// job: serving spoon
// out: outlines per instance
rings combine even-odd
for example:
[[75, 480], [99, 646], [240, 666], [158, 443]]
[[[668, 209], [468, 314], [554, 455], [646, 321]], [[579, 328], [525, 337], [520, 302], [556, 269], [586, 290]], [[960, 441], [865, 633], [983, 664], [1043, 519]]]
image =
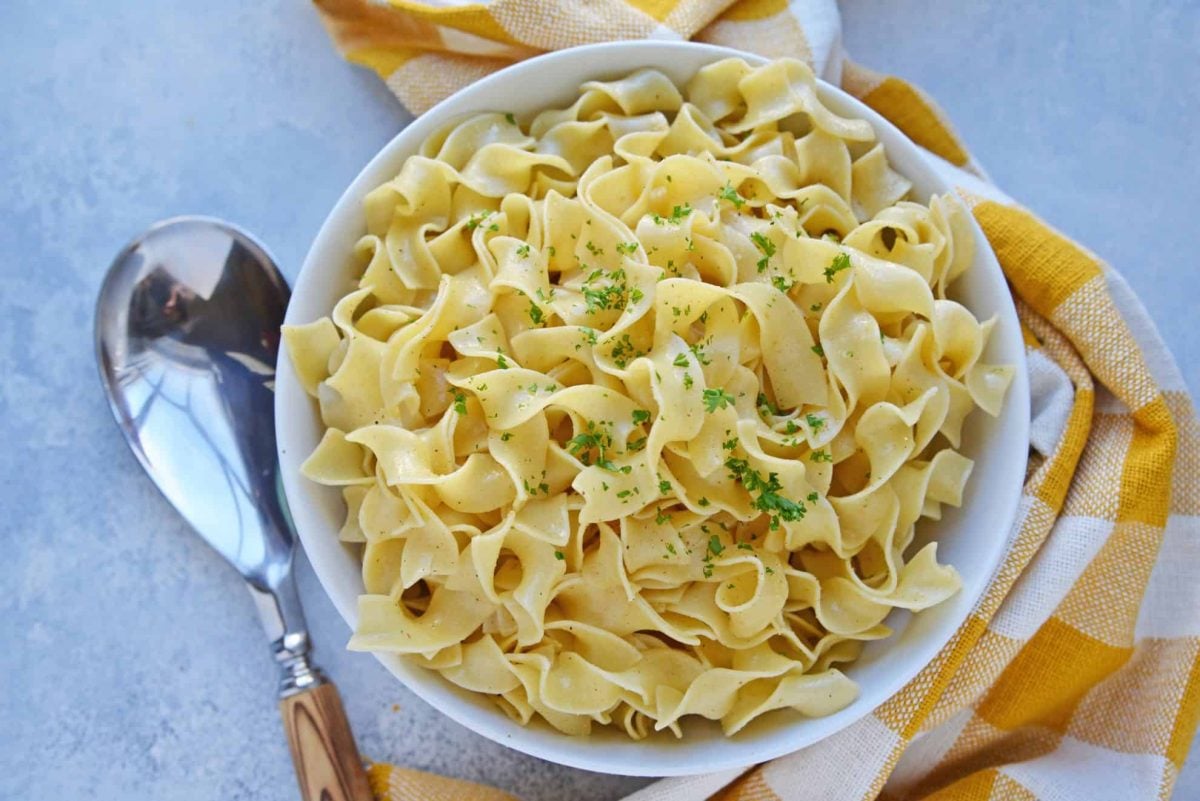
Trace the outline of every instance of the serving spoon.
[[102, 381], [113, 413], [132, 451], [162, 493], [198, 534], [239, 571], [247, 583], [280, 671], [279, 704], [304, 801], [370, 801], [372, 795], [336, 688], [310, 660], [311, 645], [292, 571], [295, 538], [279, 478], [273, 417], [275, 363], [289, 290], [268, 252], [247, 233], [227, 222], [205, 217], [177, 217], [152, 226], [119, 253], [105, 277], [96, 307], [95, 340]]

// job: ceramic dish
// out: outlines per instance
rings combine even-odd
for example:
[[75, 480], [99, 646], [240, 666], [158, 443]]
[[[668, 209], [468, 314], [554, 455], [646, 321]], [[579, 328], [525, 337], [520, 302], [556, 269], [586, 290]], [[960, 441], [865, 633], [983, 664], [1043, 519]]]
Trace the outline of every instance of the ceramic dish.
[[[600, 731], [587, 738], [571, 738], [543, 725], [519, 726], [487, 699], [452, 685], [438, 674], [396, 655], [380, 654], [377, 658], [410, 690], [455, 721], [499, 743], [557, 763], [605, 773], [663, 776], [709, 772], [764, 761], [812, 744], [854, 723], [898, 691], [938, 653], [966, 618], [1005, 553], [1007, 535], [1016, 514], [1027, 459], [1029, 396], [1023, 344], [1015, 311], [1001, 271], [983, 235], [975, 227], [976, 255], [972, 268], [955, 285], [952, 295], [982, 320], [996, 314], [999, 321], [983, 360], [1017, 367], [1001, 417], [973, 414], [964, 432], [962, 452], [977, 461], [961, 509], [949, 509], [941, 521], [922, 521], [912, 551], [922, 542], [937, 539], [939, 561], [953, 565], [962, 574], [963, 590], [948, 600], [915, 616], [894, 612], [886, 621], [896, 632], [886, 640], [870, 643], [846, 672], [861, 687], [857, 701], [825, 718], [807, 719], [788, 709], [769, 713], [731, 739], [707, 721], [691, 721], [681, 741], [664, 732], [637, 743], [616, 732]], [[414, 121], [376, 155], [343, 194], [319, 230], [295, 286], [286, 323], [305, 324], [329, 313], [335, 301], [350, 289], [361, 268], [352, 256], [353, 246], [365, 230], [362, 202], [367, 192], [392, 177], [426, 137], [449, 122], [472, 112], [505, 110], [526, 118], [541, 109], [568, 104], [584, 81], [619, 77], [644, 66], [659, 69], [682, 86], [701, 65], [734, 55], [758, 65], [763, 58], [710, 45], [645, 41], [593, 45], [552, 53], [514, 65], [464, 89]], [[363, 592], [359, 552], [336, 539], [345, 511], [337, 489], [319, 486], [300, 476], [299, 466], [320, 440], [324, 428], [314, 404], [299, 385], [286, 351], [281, 349], [277, 377], [276, 424], [284, 486], [298, 533], [320, 581], [349, 626], [356, 625], [356, 597]], [[819, 97], [837, 115], [870, 121], [896, 170], [914, 183], [913, 195], [923, 202], [950, 189], [922, 152], [882, 117], [837, 88], [822, 83]]]

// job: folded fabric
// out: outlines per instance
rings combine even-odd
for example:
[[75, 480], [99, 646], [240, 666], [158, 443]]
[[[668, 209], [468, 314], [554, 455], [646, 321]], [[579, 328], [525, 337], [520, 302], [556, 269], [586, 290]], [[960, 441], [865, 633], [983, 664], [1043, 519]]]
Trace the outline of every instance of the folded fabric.
[[[628, 38], [695, 39], [772, 57], [796, 56], [886, 117], [920, 146], [973, 210], [1011, 285], [1027, 342], [1033, 414], [1027, 483], [1005, 561], [969, 618], [935, 660], [893, 698], [844, 731], [801, 751], [743, 771], [659, 781], [630, 796], [629, 801], [732, 799], [997, 798], [1167, 798], [1186, 756], [1200, 711], [1200, 429], [1182, 377], [1145, 311], [1124, 280], [1095, 256], [1056, 232], [992, 186], [931, 100], [905, 81], [875, 74], [843, 59], [837, 5], [831, 0], [534, 0], [439, 5], [401, 0], [316, 0], [328, 29], [347, 59], [375, 70], [414, 114], [485, 74], [546, 50]], [[380, 800], [512, 799], [490, 788], [377, 763], [372, 768], [373, 787]]]

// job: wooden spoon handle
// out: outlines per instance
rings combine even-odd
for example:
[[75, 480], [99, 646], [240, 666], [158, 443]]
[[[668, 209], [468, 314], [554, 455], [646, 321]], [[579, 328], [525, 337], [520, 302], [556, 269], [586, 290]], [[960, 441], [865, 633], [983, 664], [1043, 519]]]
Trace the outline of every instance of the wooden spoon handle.
[[282, 699], [279, 704], [303, 801], [372, 801], [373, 796], [335, 684], [325, 683]]

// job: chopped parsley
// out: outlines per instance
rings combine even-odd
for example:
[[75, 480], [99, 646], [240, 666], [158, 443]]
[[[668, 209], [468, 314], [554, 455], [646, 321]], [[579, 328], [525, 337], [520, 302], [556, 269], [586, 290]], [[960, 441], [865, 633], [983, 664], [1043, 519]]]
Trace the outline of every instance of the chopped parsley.
[[678, 367], [688, 367], [690, 363], [689, 359], [686, 355], [681, 353], [676, 356], [673, 362], [674, 365]]
[[835, 275], [839, 272], [849, 269], [851, 266], [849, 255], [843, 252], [837, 254], [833, 259], [829, 267], [825, 268], [824, 275], [827, 283], [833, 283]]
[[561, 551], [555, 549], [554, 554], [556, 559], [560, 561], [565, 560], [565, 554]]
[[619, 340], [614, 344], [610, 352], [611, 357], [616, 365], [623, 370], [631, 360], [643, 356], [645, 353], [637, 349], [633, 344], [628, 334], [623, 334]]
[[754, 501], [754, 507], [770, 516], [770, 530], [778, 529], [781, 520], [791, 522], [802, 519], [807, 511], [803, 503], [791, 500], [779, 494], [782, 486], [776, 473], [769, 473], [765, 480], [760, 472], [750, 467], [748, 460], [729, 457], [724, 464], [730, 471], [730, 477], [740, 482], [751, 495], [758, 494]]
[[651, 215], [655, 224], [662, 225], [670, 223], [677, 225], [686, 217], [692, 213], [693, 209], [689, 202], [681, 205], [675, 205], [670, 216], [665, 218], [657, 214]]
[[549, 495], [549, 485], [544, 481], [540, 483], [535, 487], [530, 485], [527, 479], [522, 479], [523, 486], [527, 494], [531, 496], [536, 495], [539, 491], [543, 494]]
[[822, 346], [819, 343], [811, 347], [811, 351], [820, 357], [824, 357], [825, 353]]
[[593, 242], [589, 240], [585, 246], [590, 253], [594, 256], [599, 256], [605, 253], [603, 249], [596, 246]]
[[750, 238], [757, 248], [763, 253], [763, 257], [756, 262], [756, 266], [759, 273], [765, 272], [770, 258], [776, 254], [776, 246], [773, 242], [760, 232], [756, 232], [751, 233]]
[[759, 407], [760, 412], [764, 417], [768, 414], [776, 416], [781, 416], [782, 412], [768, 397], [765, 393], [760, 392], [757, 396], [756, 401], [756, 406]]
[[729, 439], [723, 442], [721, 447], [726, 450], [733, 451], [738, 447], [739, 441], [737, 437]]
[[592, 452], [596, 451], [597, 464], [608, 461], [605, 457], [607, 449], [612, 447], [612, 436], [604, 426], [597, 426], [594, 421], [588, 420], [586, 426], [585, 431], [576, 435], [567, 442], [568, 449], [571, 454], [579, 457], [581, 462], [586, 465], [592, 465]]
[[529, 243], [524, 243], [516, 249], [516, 254], [522, 258], [528, 258], [530, 254], [531, 250]]
[[623, 308], [631, 300], [635, 303], [645, 296], [640, 289], [634, 288], [631, 293], [626, 282], [626, 274], [624, 270], [620, 269], [610, 272], [608, 276], [612, 283], [598, 288], [589, 285], [604, 275], [603, 269], [596, 269], [585, 280], [585, 285], [582, 292], [589, 314], [602, 310]]
[[727, 392], [721, 389], [705, 389], [703, 392], [703, 400], [706, 410], [710, 413], [714, 412], [718, 409], [723, 409], [734, 404], [735, 400], [733, 396]]
[[660, 493], [664, 495], [672, 491], [672, 486], [669, 481], [665, 480], [660, 480], [658, 486]]
[[796, 282], [781, 275], [776, 275], [771, 278], [772, 285], [780, 292], [786, 294], [794, 287]]
[[689, 346], [689, 349], [702, 366], [711, 364], [711, 359], [707, 357], [701, 344], [697, 343]]
[[806, 413], [805, 419], [814, 434], [820, 432], [825, 425], [825, 421], [823, 418], [811, 413]]
[[466, 227], [468, 231], [473, 231], [494, 212], [488, 211], [470, 215], [465, 227]]
[[651, 419], [651, 413], [647, 410], [637, 409], [632, 412], [632, 422], [636, 425], [647, 422]]
[[[660, 507], [656, 511], [655, 523], [660, 526], [668, 522], [672, 519], [669, 514], [664, 512]], [[668, 545], [668, 549], [673, 555], [675, 552], [673, 545]]]
[[647, 437], [642, 437], [640, 438], [628, 441], [627, 445], [627, 449], [632, 452], [637, 452], [643, 450], [647, 441]]
[[725, 550], [725, 546], [722, 544], [718, 535], [714, 534], [710, 536], [707, 544], [708, 550], [713, 556], [718, 556]]
[[697, 504], [701, 507], [707, 507], [710, 505], [710, 501], [705, 497], [700, 497]]
[[683, 385], [685, 389], [690, 389], [693, 387], [694, 383], [693, 379], [690, 373], [685, 373], [683, 377]]
[[746, 202], [746, 199], [742, 197], [728, 180], [726, 184], [718, 193], [718, 197], [731, 203], [739, 211]]
[[810, 453], [810, 461], [817, 463], [831, 463], [834, 461], [832, 453], [823, 449], [821, 450], [817, 450]]
[[544, 321], [544, 313], [536, 304], [531, 301], [529, 310], [528, 311], [529, 316], [534, 325], [540, 326]]
[[453, 394], [453, 409], [460, 415], [466, 416], [467, 412], [465, 394], [459, 391], [455, 391]]
[[587, 308], [587, 313], [591, 314], [597, 311], [618, 308], [623, 305], [625, 294], [623, 286], [610, 285], [599, 289], [583, 288], [583, 294]]
[[500, 438], [502, 442], [506, 442], [510, 440], [514, 435], [510, 432], [503, 432]]
[[513, 113], [509, 112], [504, 115], [505, 119], [509, 124], [516, 125], [516, 121], [515, 117]]
[[506, 369], [510, 366], [506, 358], [503, 353], [497, 355], [496, 360], [497, 364], [500, 369]]
[[628, 255], [635, 253], [638, 248], [638, 242], [624, 242], [616, 244], [616, 250], [620, 253]]

